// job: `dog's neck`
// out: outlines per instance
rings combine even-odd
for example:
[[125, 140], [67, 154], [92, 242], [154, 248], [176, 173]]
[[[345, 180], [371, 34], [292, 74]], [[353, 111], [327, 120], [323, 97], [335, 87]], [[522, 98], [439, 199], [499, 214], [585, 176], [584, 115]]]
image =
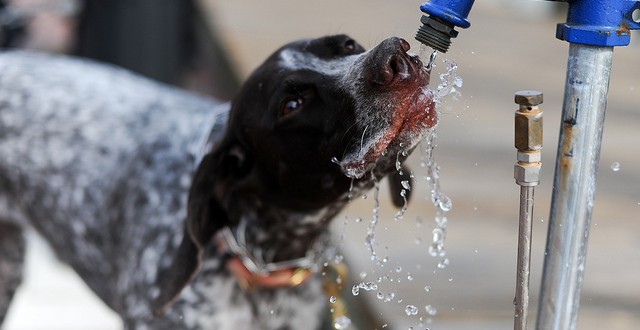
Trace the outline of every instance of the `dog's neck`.
[[245, 212], [240, 216], [236, 226], [232, 230], [234, 236], [237, 241], [250, 257], [258, 264], [264, 265], [268, 264], [289, 263], [295, 260], [307, 259], [315, 263], [319, 263], [322, 256], [317, 251], [322, 251], [326, 242], [323, 238], [328, 232], [328, 226], [332, 218], [342, 209], [342, 205], [335, 205], [310, 213], [298, 213], [293, 211], [270, 207], [266, 208], [244, 208]]

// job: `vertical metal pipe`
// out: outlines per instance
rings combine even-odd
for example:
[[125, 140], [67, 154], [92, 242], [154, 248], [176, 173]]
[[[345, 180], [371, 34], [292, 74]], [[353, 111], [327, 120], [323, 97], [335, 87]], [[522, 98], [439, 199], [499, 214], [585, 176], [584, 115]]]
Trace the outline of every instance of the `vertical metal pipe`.
[[531, 245], [533, 216], [534, 196], [534, 186], [522, 186], [520, 190], [520, 207], [518, 241], [518, 254], [517, 263], [515, 304], [514, 330], [526, 330], [528, 317], [530, 272], [530, 267]]
[[514, 330], [526, 330], [528, 319], [531, 245], [534, 201], [534, 189], [539, 183], [541, 165], [541, 150], [543, 143], [543, 111], [538, 107], [543, 101], [543, 93], [535, 91], [520, 91], [515, 94], [514, 100], [519, 106], [515, 113], [515, 134], [514, 145], [517, 150], [517, 162], [514, 166], [514, 177], [517, 184], [521, 186], [520, 193], [519, 227], [518, 234], [518, 249], [516, 275], [516, 286], [514, 303], [515, 307], [514, 318]]
[[613, 47], [601, 47], [570, 43], [561, 128], [556, 162], [552, 202], [550, 214], [541, 291], [536, 330], [574, 330], [576, 326], [587, 248], [588, 237], [595, 191], [596, 179], [605, 114], [607, 94], [612, 61]]

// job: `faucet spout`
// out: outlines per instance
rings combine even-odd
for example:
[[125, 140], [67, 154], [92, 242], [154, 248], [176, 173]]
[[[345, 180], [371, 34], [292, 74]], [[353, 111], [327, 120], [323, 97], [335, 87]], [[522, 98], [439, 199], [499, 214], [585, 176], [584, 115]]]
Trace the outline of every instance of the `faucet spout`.
[[457, 37], [458, 33], [454, 27], [467, 28], [471, 25], [467, 18], [473, 4], [475, 0], [430, 0], [420, 5], [420, 10], [426, 14], [421, 19], [422, 26], [418, 30], [415, 38], [422, 43], [436, 50], [444, 53], [447, 52], [451, 43], [451, 38]]

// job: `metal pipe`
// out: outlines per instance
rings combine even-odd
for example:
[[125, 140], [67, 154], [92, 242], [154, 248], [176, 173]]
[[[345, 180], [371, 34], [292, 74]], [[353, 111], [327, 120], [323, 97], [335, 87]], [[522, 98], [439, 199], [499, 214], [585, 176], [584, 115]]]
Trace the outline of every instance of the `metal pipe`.
[[541, 289], [536, 330], [574, 330], [576, 326], [579, 304], [596, 183], [597, 167], [599, 160], [613, 50], [613, 48], [570, 43], [562, 118], [556, 164], [552, 199]]
[[520, 201], [516, 282], [514, 324], [514, 330], [526, 330], [528, 317], [531, 249], [534, 197], [534, 187], [538, 185], [541, 166], [541, 153], [543, 132], [542, 113], [538, 106], [543, 102], [543, 94], [535, 91], [520, 91], [515, 94], [515, 102], [519, 104], [519, 108], [515, 113], [515, 146], [517, 150], [517, 162], [514, 166], [514, 177], [517, 184], [521, 186], [520, 193]]
[[518, 250], [516, 280], [516, 291], [514, 303], [515, 307], [514, 324], [514, 330], [526, 330], [528, 317], [529, 303], [530, 264], [533, 215], [534, 187], [530, 186], [522, 186], [520, 190], [520, 208], [518, 240]]

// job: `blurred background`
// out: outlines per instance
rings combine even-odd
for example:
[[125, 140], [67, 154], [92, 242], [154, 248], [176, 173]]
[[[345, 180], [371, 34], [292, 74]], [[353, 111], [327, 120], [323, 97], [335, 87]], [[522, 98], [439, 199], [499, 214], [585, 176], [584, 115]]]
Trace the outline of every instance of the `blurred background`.
[[[442, 72], [445, 59], [456, 62], [463, 84], [458, 93], [443, 100], [434, 155], [440, 169], [442, 190], [453, 200], [453, 209], [448, 214], [446, 247], [448, 264], [428, 254], [435, 216], [417, 151], [409, 161], [416, 179], [412, 200], [403, 219], [396, 221], [384, 183], [380, 192], [381, 220], [376, 229], [378, 255], [388, 257], [382, 268], [371, 261], [364, 243], [374, 204], [373, 192], [355, 202], [333, 224], [334, 235], [352, 266], [353, 282], [375, 281], [379, 290], [360, 293], [355, 299], [368, 300], [390, 329], [512, 329], [519, 188], [513, 180], [513, 132], [514, 92], [525, 89], [544, 91], [545, 126], [542, 181], [536, 190], [532, 269], [531, 325], [535, 318], [548, 216], [568, 48], [568, 43], [555, 39], [555, 24], [565, 20], [566, 7], [561, 4], [530, 0], [478, 0], [470, 15], [471, 29], [461, 31], [447, 54], [438, 56], [435, 71]], [[419, 1], [379, 0], [270, 1], [176, 0], [79, 1], [65, 0], [8, 0], [2, 3], [3, 46], [68, 53], [116, 63], [154, 78], [221, 99], [229, 99], [240, 82], [273, 51], [291, 40], [346, 32], [369, 49], [393, 34], [409, 40], [416, 54], [420, 46], [413, 38], [420, 21]], [[640, 91], [640, 41], [636, 35], [630, 46], [615, 48], [606, 120], [578, 329], [637, 329], [640, 319], [640, 152], [640, 108], [637, 104]], [[31, 235], [26, 280], [17, 295], [3, 330], [38, 329], [121, 329], [121, 323], [88, 290], [73, 272], [59, 263], [35, 235]], [[417, 315], [408, 316], [404, 311], [408, 304], [418, 307]], [[388, 298], [393, 293], [393, 299], [377, 299], [379, 292]], [[439, 82], [437, 75], [432, 75], [432, 87]]]

